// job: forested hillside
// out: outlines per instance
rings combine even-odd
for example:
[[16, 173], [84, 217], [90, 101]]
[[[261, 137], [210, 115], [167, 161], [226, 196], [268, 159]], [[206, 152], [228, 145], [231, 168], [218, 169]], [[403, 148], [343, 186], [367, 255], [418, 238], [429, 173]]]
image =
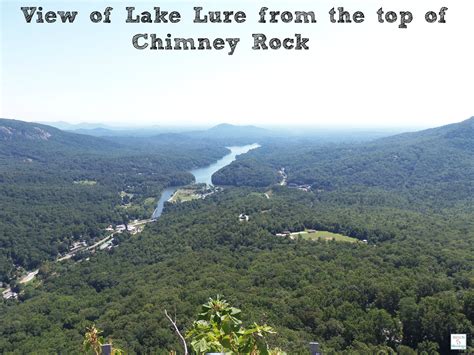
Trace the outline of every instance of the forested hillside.
[[282, 167], [286, 169], [289, 184], [310, 184], [316, 190], [362, 189], [375, 188], [408, 196], [415, 202], [422, 200], [433, 207], [464, 202], [472, 205], [474, 192], [474, 117], [461, 123], [414, 133], [405, 134], [377, 140], [371, 143], [343, 145], [320, 146], [313, 144], [290, 141], [281, 144], [275, 143], [267, 145], [243, 157], [214, 175], [213, 179], [221, 184], [243, 186], [261, 186], [262, 181], [275, 181], [275, 172]]
[[[254, 322], [272, 325], [278, 333], [269, 339], [271, 347], [279, 347], [291, 354], [307, 353], [309, 340], [321, 342], [325, 354], [450, 354], [450, 333], [467, 334], [471, 353], [474, 330], [474, 229], [472, 183], [473, 169], [472, 140], [473, 118], [460, 124], [360, 144], [323, 146], [315, 141], [289, 139], [284, 141], [262, 138], [262, 148], [250, 152], [216, 174], [214, 178], [230, 186], [205, 198], [179, 204], [168, 204], [163, 215], [137, 236], [122, 235], [116, 248], [89, 255], [80, 262], [42, 263], [37, 281], [21, 287], [19, 300], [4, 301], [0, 305], [0, 353], [80, 353], [86, 328], [94, 324], [128, 354], [163, 353], [182, 348], [164, 313], [165, 308], [175, 316], [182, 331], [189, 330], [201, 304], [218, 293], [245, 312], [244, 326]], [[328, 232], [346, 237], [339, 239], [305, 238], [302, 233], [311, 231]], [[144, 176], [143, 189], [154, 182], [156, 161]], [[89, 187], [100, 187], [106, 177], [84, 175], [81, 179], [95, 179], [98, 183]], [[49, 169], [37, 170], [38, 179], [46, 179]], [[132, 139], [118, 144], [129, 149], [135, 145]], [[135, 156], [150, 159], [141, 146]], [[12, 205], [29, 204], [19, 197]], [[59, 161], [57, 166], [70, 166], [69, 162]], [[212, 149], [212, 140], [208, 139], [206, 149]], [[197, 159], [192, 155], [186, 164]]]
[[[0, 192], [1, 198], [0, 221], [0, 281], [8, 281], [15, 271], [14, 265], [30, 269], [38, 267], [42, 261], [55, 258], [60, 253], [64, 253], [75, 240], [89, 241], [99, 236], [107, 225], [123, 223], [130, 219], [150, 217], [153, 210], [153, 202], [160, 194], [163, 187], [190, 183], [194, 177], [186, 171], [191, 168], [208, 164], [224, 155], [226, 150], [215, 144], [197, 140], [149, 139], [154, 145], [148, 143], [129, 145], [119, 139], [109, 140], [64, 132], [48, 126], [2, 119], [0, 123]], [[145, 208], [144, 201], [148, 198], [154, 199]]]
[[[79, 264], [59, 265], [42, 271], [43, 286], [36, 289], [28, 286], [20, 305], [3, 305], [4, 320], [0, 326], [0, 351], [7, 352], [16, 349], [26, 352], [42, 349], [46, 352], [79, 352], [84, 328], [94, 322], [114, 339], [115, 345], [131, 353], [156, 352], [179, 348], [179, 343], [163, 314], [164, 309], [175, 311], [181, 327], [189, 327], [199, 305], [211, 295], [223, 294], [248, 314], [247, 322], [257, 321], [273, 325], [279, 333], [270, 341], [291, 353], [299, 353], [307, 348], [307, 341], [318, 340], [324, 344], [326, 352], [358, 349], [362, 355], [376, 349], [400, 348], [400, 344], [421, 350], [438, 349], [444, 354], [449, 345], [449, 332], [473, 332], [472, 248], [474, 239], [472, 220], [459, 219], [449, 226], [438, 216], [386, 208], [372, 208], [361, 201], [348, 207], [342, 200], [338, 206], [302, 192], [276, 189], [269, 200], [252, 190], [229, 190], [206, 200], [177, 205], [141, 235], [124, 242], [110, 254], [104, 253]], [[301, 230], [304, 226], [343, 231], [358, 227], [372, 241], [368, 244], [360, 243], [314, 242], [275, 237], [273, 232], [285, 229]], [[240, 212], [249, 213], [250, 222], [236, 223]]]

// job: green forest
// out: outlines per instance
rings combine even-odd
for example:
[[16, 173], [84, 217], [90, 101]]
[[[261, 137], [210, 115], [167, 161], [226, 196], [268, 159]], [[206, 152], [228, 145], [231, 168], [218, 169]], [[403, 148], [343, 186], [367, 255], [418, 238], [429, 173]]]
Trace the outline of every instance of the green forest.
[[145, 206], [144, 201], [148, 198], [158, 198], [163, 187], [187, 184], [193, 181], [193, 176], [187, 171], [191, 168], [208, 164], [225, 154], [226, 148], [200, 140], [174, 141], [171, 145], [169, 139], [154, 139], [152, 143], [117, 139], [113, 141], [65, 132], [48, 126], [11, 120], [0, 120], [0, 156], [0, 193], [2, 197], [0, 213], [0, 281], [7, 282], [15, 272], [15, 266], [31, 269], [38, 267], [43, 261], [55, 259], [58, 253], [64, 253], [74, 241], [83, 240], [90, 242], [103, 234], [103, 230], [110, 224], [119, 224], [137, 218], [149, 218], [153, 212], [153, 205]]
[[[309, 354], [308, 342], [321, 342], [323, 354], [450, 354], [450, 333], [467, 334], [471, 353], [474, 330], [474, 180], [474, 118], [455, 125], [359, 143], [324, 144], [297, 137], [277, 138], [265, 135], [259, 142], [262, 147], [242, 156], [213, 176], [213, 183], [226, 186], [223, 191], [201, 199], [179, 204], [167, 204], [163, 215], [137, 235], [122, 234], [116, 247], [77, 261], [51, 262], [61, 245], [86, 234], [91, 238], [106, 225], [141, 216], [125, 214], [119, 192], [132, 193], [138, 206], [147, 198], [158, 196], [163, 187], [188, 183], [193, 180], [188, 168], [205, 165], [226, 154], [222, 136], [216, 141], [201, 134], [144, 139], [94, 139], [80, 148], [66, 141], [53, 144], [27, 139], [24, 145], [0, 138], [2, 200], [0, 246], [5, 281], [13, 264], [41, 267], [37, 279], [19, 287], [19, 299], [0, 302], [0, 354], [41, 353], [83, 354], [83, 336], [93, 324], [103, 330], [103, 335], [128, 354], [168, 354], [171, 350], [182, 351], [180, 342], [163, 311], [172, 313], [183, 333], [191, 331], [202, 304], [219, 294], [242, 311], [242, 325], [267, 324], [277, 332], [266, 337], [270, 348], [279, 348], [290, 354]], [[309, 229], [338, 233], [358, 240], [354, 243], [286, 237], [279, 234]], [[244, 132], [231, 138], [248, 144]], [[284, 167], [287, 181], [278, 173]]]

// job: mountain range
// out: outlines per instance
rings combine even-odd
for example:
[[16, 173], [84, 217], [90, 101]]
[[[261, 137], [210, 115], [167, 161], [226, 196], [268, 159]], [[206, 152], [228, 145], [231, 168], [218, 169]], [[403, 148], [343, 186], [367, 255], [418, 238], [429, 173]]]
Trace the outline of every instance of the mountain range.
[[[472, 254], [474, 246], [474, 189], [473, 118], [456, 124], [362, 142], [348, 141], [328, 144], [313, 136], [273, 136], [273, 132], [254, 127], [217, 126], [208, 130], [161, 134], [149, 137], [94, 137], [66, 132], [35, 123], [0, 120], [0, 288], [10, 287], [19, 297], [0, 302], [0, 353], [81, 353], [86, 331], [93, 325], [118, 348], [129, 354], [168, 353], [182, 350], [182, 344], [164, 314], [172, 309], [178, 328], [184, 333], [193, 328], [203, 303], [219, 294], [243, 310], [243, 326], [267, 323], [277, 332], [266, 339], [269, 345], [292, 354], [308, 354], [308, 343], [317, 341], [326, 354], [449, 354], [451, 334], [474, 334], [474, 268]], [[189, 185], [194, 179], [188, 170], [210, 164], [227, 154], [226, 146], [248, 142], [262, 145], [214, 174], [223, 188], [206, 190], [205, 196], [190, 196], [165, 205], [164, 213], [156, 221], [149, 218], [164, 188]], [[115, 233], [106, 249], [84, 250], [62, 261], [72, 248], [110, 238], [110, 225], [135, 224], [135, 220], [147, 221], [140, 233]], [[27, 283], [17, 281], [37, 269], [34, 279]], [[474, 350], [472, 340], [468, 337], [468, 354]], [[215, 332], [205, 339], [215, 340]]]

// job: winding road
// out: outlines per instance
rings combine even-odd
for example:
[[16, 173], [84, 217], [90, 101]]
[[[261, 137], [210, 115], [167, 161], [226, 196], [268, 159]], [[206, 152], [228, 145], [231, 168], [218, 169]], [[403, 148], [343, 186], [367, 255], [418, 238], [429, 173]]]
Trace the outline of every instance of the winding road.
[[[94, 250], [99, 247], [103, 244], [111, 240], [115, 235], [121, 232], [115, 231], [99, 241], [92, 245], [79, 248], [73, 252], [70, 252], [65, 255], [61, 257], [57, 258], [55, 262], [59, 262], [70, 259], [75, 255], [83, 251], [87, 251]], [[33, 280], [39, 274], [39, 268], [30, 272], [26, 275], [19, 279], [18, 283], [25, 284]], [[148, 224], [157, 221], [154, 219], [147, 219], [143, 220], [140, 220], [129, 223], [129, 226], [135, 227]], [[16, 293], [12, 292], [11, 288], [7, 288], [6, 290], [2, 291], [2, 297], [5, 299], [16, 298]]]

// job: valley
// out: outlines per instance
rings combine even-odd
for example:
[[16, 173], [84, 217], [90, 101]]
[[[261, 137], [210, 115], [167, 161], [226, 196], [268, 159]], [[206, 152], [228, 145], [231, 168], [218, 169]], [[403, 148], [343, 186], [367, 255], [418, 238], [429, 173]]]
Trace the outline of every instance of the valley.
[[[86, 241], [82, 240], [73, 244], [68, 251], [58, 255], [55, 261], [60, 262], [74, 258], [82, 254], [78, 261], [82, 260], [90, 253], [94, 253], [99, 250], [107, 249], [110, 250], [114, 241], [114, 236], [123, 232], [134, 234], [141, 231], [144, 225], [154, 222], [160, 217], [163, 212], [166, 202], [172, 202], [179, 203], [189, 201], [198, 198], [205, 198], [220, 190], [212, 186], [212, 175], [217, 171], [234, 161], [238, 155], [244, 154], [253, 149], [260, 148], [257, 144], [236, 147], [229, 147], [229, 153], [209, 166], [199, 168], [189, 171], [194, 177], [194, 184], [187, 187], [168, 187], [163, 190], [151, 218], [139, 220], [138, 219], [126, 221], [123, 231], [119, 225], [111, 234], [105, 234], [102, 239], [98, 238], [89, 246]], [[17, 277], [10, 280], [10, 283], [17, 284], [25, 284], [32, 281], [38, 273], [39, 269], [31, 271], [25, 271], [17, 273]], [[18, 298], [18, 294], [9, 287], [2, 291], [2, 295], [4, 299]], [[97, 184], [97, 181], [85, 180], [74, 181], [74, 184], [86, 186], [93, 186]], [[128, 202], [133, 199], [134, 195], [121, 190], [120, 195], [123, 203], [125, 197]], [[132, 205], [129, 203], [125, 203], [126, 212], [129, 212]], [[141, 207], [145, 207], [151, 197], [142, 202], [146, 205]], [[199, 188], [199, 184], [204, 185]], [[110, 227], [105, 230], [109, 231]]]
[[[310, 341], [320, 342], [325, 354], [416, 353], [449, 354], [450, 333], [473, 334], [474, 225], [473, 220], [474, 118], [459, 123], [418, 132], [359, 142], [320, 143], [314, 138], [276, 136], [257, 128], [222, 126], [202, 131], [143, 138], [126, 137], [96, 138], [57, 131], [47, 126], [0, 120], [0, 150], [2, 202], [1, 260], [6, 282], [16, 277], [15, 265], [34, 271], [14, 285], [19, 297], [0, 302], [0, 353], [77, 353], [86, 329], [94, 323], [126, 353], [165, 353], [182, 348], [163, 312], [173, 309], [180, 329], [189, 330], [200, 304], [219, 294], [246, 312], [245, 325], [267, 323], [278, 333], [268, 338], [269, 344], [291, 354], [306, 353]], [[259, 141], [259, 149], [228, 150], [229, 143], [241, 147]], [[203, 185], [223, 185], [218, 194]], [[126, 233], [127, 226], [140, 228], [140, 233]], [[67, 250], [84, 241], [73, 254]], [[63, 260], [55, 263], [60, 248]], [[149, 218], [159, 208], [159, 218]]]

